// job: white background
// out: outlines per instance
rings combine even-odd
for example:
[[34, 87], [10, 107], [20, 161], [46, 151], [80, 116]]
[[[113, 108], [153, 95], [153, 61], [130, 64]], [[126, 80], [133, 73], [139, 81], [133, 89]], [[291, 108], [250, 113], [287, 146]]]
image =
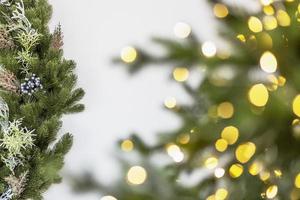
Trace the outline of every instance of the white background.
[[[85, 112], [75, 115], [65, 117], [62, 132], [71, 132], [75, 137], [74, 145], [71, 151], [67, 156], [65, 166], [61, 174], [73, 173], [78, 174], [86, 170], [93, 172], [99, 180], [110, 183], [117, 175], [117, 162], [113, 159], [116, 153], [116, 139], [125, 138], [133, 131], [140, 133], [150, 142], [155, 141], [155, 133], [165, 130], [175, 129], [181, 123], [171, 114], [162, 109], [164, 99], [169, 96], [175, 96], [179, 102], [185, 102], [188, 98], [174, 81], [170, 81], [169, 77], [171, 72], [167, 66], [159, 66], [155, 68], [148, 68], [140, 72], [135, 76], [130, 76], [123, 67], [112, 64], [111, 60], [114, 55], [118, 56], [121, 49], [127, 45], [136, 44], [159, 53], [159, 49], [150, 42], [150, 36], [163, 36], [171, 38], [175, 38], [173, 34], [173, 26], [180, 21], [189, 23], [200, 39], [211, 40], [216, 37], [216, 28], [210, 8], [204, 0], [83, 0], [48, 0], [53, 6], [53, 17], [50, 25], [52, 30], [54, 26], [60, 22], [63, 28], [64, 36], [64, 46], [65, 56], [70, 59], [74, 59], [77, 63], [78, 85], [86, 90], [86, 95], [83, 102], [86, 106]], [[101, 198], [100, 194], [76, 195], [72, 193], [67, 181], [52, 187], [45, 195], [45, 200], [97, 200]]]

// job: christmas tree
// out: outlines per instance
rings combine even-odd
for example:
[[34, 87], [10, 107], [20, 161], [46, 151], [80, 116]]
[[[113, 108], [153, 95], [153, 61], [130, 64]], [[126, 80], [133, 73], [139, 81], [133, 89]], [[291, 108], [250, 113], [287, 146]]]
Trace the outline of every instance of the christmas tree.
[[63, 165], [65, 155], [69, 150], [72, 144], [72, 136], [67, 133], [58, 138], [58, 132], [62, 124], [61, 118], [63, 114], [68, 114], [82, 111], [84, 106], [77, 102], [83, 97], [84, 93], [82, 89], [76, 87], [75, 62], [63, 58], [63, 38], [61, 27], [57, 26], [54, 32], [50, 33], [47, 25], [51, 17], [51, 7], [46, 0], [0, 0], [0, 108], [0, 186], [0, 200], [21, 199], [42, 199], [42, 194], [54, 183], [58, 183], [62, 180], [59, 172]]
[[[162, 46], [166, 53], [160, 56], [135, 47], [128, 47], [122, 50], [121, 59], [115, 60], [126, 64], [133, 73], [150, 64], [172, 66], [174, 80], [178, 82], [193, 99], [193, 103], [183, 105], [174, 98], [170, 98], [165, 101], [165, 106], [182, 120], [182, 125], [178, 130], [159, 134], [157, 145], [150, 145], [136, 134], [120, 142], [121, 149], [131, 156], [139, 155], [139, 159], [130, 162], [125, 159], [120, 159], [124, 170], [123, 176], [113, 185], [103, 185], [89, 175], [86, 179], [80, 179], [79, 184], [82, 190], [99, 190], [103, 196], [101, 200], [206, 200], [220, 200], [229, 199], [233, 200], [282, 199], [300, 200], [300, 73], [300, 5], [298, 0], [260, 0], [260, 10], [252, 12], [245, 8], [215, 0], [209, 0], [213, 12], [220, 25], [219, 35], [227, 45], [223, 48], [210, 41], [200, 41], [191, 31], [191, 27], [185, 23], [178, 23], [175, 28], [175, 34], [181, 39], [175, 40], [155, 37], [154, 42]], [[196, 86], [189, 83], [189, 78], [192, 73], [197, 73], [201, 80]], [[172, 158], [165, 162], [167, 156]]]

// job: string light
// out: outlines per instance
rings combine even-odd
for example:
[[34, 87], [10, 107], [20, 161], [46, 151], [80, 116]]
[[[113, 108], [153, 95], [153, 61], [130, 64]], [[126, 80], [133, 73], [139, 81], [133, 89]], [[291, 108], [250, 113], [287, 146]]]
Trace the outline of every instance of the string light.
[[294, 185], [295, 183], [295, 187], [300, 189], [300, 173], [298, 173], [295, 178]]
[[293, 101], [293, 105], [291, 106], [293, 106], [293, 110], [294, 114], [298, 116], [299, 118], [300, 116], [300, 94], [296, 96]]
[[267, 52], [264, 52], [260, 59], [260, 65], [263, 71], [264, 71], [268, 73], [274, 73], [276, 71], [277, 67], [277, 60], [275, 56], [269, 51], [265, 51]]
[[278, 191], [278, 186], [276, 185], [271, 185], [273, 186], [268, 187], [266, 191], [266, 195], [268, 199], [272, 199], [277, 195]]
[[221, 188], [217, 190], [215, 194], [215, 199], [218, 200], [225, 200], [226, 199], [228, 195], [228, 191], [226, 189], [222, 188]]
[[248, 93], [249, 101], [254, 105], [258, 107], [262, 107], [266, 105], [268, 101], [269, 98], [269, 94], [267, 88], [262, 84], [257, 84], [253, 86], [252, 86]]
[[206, 159], [205, 164], [206, 168], [210, 169], [214, 169], [218, 164], [218, 159], [214, 157], [208, 157], [210, 158]]
[[263, 30], [263, 26], [261, 21], [257, 17], [251, 16], [248, 21], [248, 26], [251, 31], [255, 33], [261, 32]]
[[202, 46], [202, 53], [207, 57], [212, 57], [216, 55], [217, 51], [217, 49], [214, 43], [209, 41], [207, 41], [203, 43]]
[[215, 168], [214, 174], [216, 178], [220, 178], [224, 176], [225, 172], [226, 171], [222, 168], [217, 168], [216, 170]]
[[178, 163], [183, 161], [184, 157], [184, 153], [181, 151], [180, 147], [174, 144], [170, 144], [168, 145], [167, 146], [167, 152], [170, 157], [176, 162], [178, 162]]
[[214, 15], [218, 18], [224, 18], [229, 14], [228, 7], [227, 9], [226, 5], [218, 3], [216, 4], [215, 4], [213, 9], [214, 13]]
[[228, 145], [227, 141], [224, 139], [218, 139], [215, 144], [215, 148], [220, 152], [223, 152], [227, 149]]
[[111, 196], [104, 196], [99, 200], [117, 200], [115, 197]]
[[145, 169], [143, 167], [139, 166], [134, 166], [130, 168], [127, 174], [127, 181], [131, 184], [135, 185], [139, 185], [144, 183], [147, 177], [147, 173]]
[[276, 15], [278, 22], [279, 25], [285, 27], [290, 25], [291, 21], [291, 19], [287, 12], [283, 10], [278, 10]]
[[215, 197], [215, 195], [210, 195], [210, 196], [205, 199], [207, 200], [216, 200]]
[[275, 168], [274, 173], [277, 178], [281, 178], [282, 176], [282, 171], [280, 169], [276, 169]]
[[249, 161], [255, 153], [256, 149], [256, 145], [255, 144], [251, 142], [247, 142], [247, 143], [242, 144], [238, 146], [235, 152], [236, 159], [240, 162], [243, 163], [245, 163]]
[[230, 167], [229, 171], [229, 175], [233, 178], [237, 178], [241, 176], [243, 172], [243, 166], [239, 164], [234, 164]]
[[190, 141], [190, 135], [186, 133], [187, 134], [183, 134], [178, 137], [178, 142], [182, 144], [188, 144]]
[[178, 22], [175, 26], [174, 28], [174, 32], [175, 36], [182, 39], [186, 38], [190, 35], [192, 30], [190, 26], [191, 25], [189, 25], [186, 23], [182, 22]]
[[236, 127], [232, 126], [227, 126], [229, 127], [225, 127], [222, 131], [221, 136], [225, 141], [226, 139], [227, 143], [231, 145], [235, 143], [237, 140], [239, 136], [239, 131]]
[[134, 146], [133, 142], [130, 140], [124, 140], [121, 144], [121, 149], [126, 152], [129, 152], [133, 150]]
[[181, 82], [183, 82], [187, 80], [189, 76], [189, 70], [187, 68], [183, 67], [178, 67], [174, 69], [173, 73], [173, 77], [176, 81]]
[[169, 97], [165, 99], [164, 104], [167, 108], [172, 109], [176, 107], [177, 103], [176, 99], [173, 97]]
[[272, 30], [276, 28], [277, 28], [278, 24], [276, 18], [273, 16], [264, 16], [263, 20], [264, 28], [267, 30]]
[[286, 82], [286, 78], [282, 76], [279, 76], [278, 79], [278, 85], [280, 86], [284, 86]]
[[220, 104], [217, 109], [218, 115], [220, 117], [224, 119], [228, 119], [232, 117], [234, 113], [234, 109], [233, 105], [229, 102], [224, 102]]
[[121, 52], [121, 58], [124, 62], [129, 63], [131, 63], [135, 61], [137, 57], [137, 52], [135, 48], [130, 46], [123, 48]]

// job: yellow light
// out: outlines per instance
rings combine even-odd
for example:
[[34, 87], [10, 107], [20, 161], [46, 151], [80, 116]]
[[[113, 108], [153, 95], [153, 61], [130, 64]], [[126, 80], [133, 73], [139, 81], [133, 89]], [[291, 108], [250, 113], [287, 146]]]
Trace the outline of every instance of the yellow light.
[[262, 170], [262, 164], [258, 162], [254, 162], [254, 163], [250, 165], [249, 169], [249, 173], [254, 176], [258, 175]]
[[190, 141], [190, 135], [188, 134], [183, 134], [178, 137], [178, 142], [182, 144], [188, 144]]
[[274, 73], [276, 71], [277, 67], [277, 60], [275, 56], [269, 51], [265, 51], [267, 52], [264, 52], [260, 59], [260, 65], [263, 71], [264, 71], [268, 73]]
[[227, 149], [228, 145], [227, 141], [224, 139], [218, 139], [215, 144], [215, 148], [220, 152], [223, 152]]
[[265, 6], [263, 9], [264, 13], [267, 15], [273, 15], [275, 13], [274, 9], [270, 4], [269, 6]]
[[214, 174], [216, 178], [220, 178], [224, 176], [225, 172], [226, 171], [222, 168], [217, 168], [216, 170], [215, 168]]
[[135, 48], [129, 46], [124, 48], [123, 48], [121, 52], [121, 58], [124, 62], [129, 63], [131, 63], [135, 61], [137, 57], [137, 52]]
[[229, 126], [224, 128], [221, 134], [221, 137], [227, 141], [227, 143], [231, 145], [235, 143], [237, 140], [239, 136], [239, 131], [236, 127], [232, 126]]
[[230, 167], [229, 172], [230, 176], [233, 178], [237, 178], [241, 176], [243, 172], [243, 166], [239, 164], [234, 164]]
[[104, 196], [99, 200], [117, 200], [115, 197], [111, 196]]
[[251, 31], [255, 33], [261, 32], [263, 30], [263, 26], [261, 21], [257, 17], [251, 16], [248, 21], [248, 26]]
[[207, 41], [203, 43], [202, 46], [202, 53], [207, 57], [212, 57], [216, 55], [217, 51], [217, 49], [214, 43], [209, 41]]
[[164, 105], [168, 108], [171, 109], [175, 108], [177, 103], [175, 98], [173, 97], [167, 97], [169, 98], [165, 99]]
[[219, 18], [224, 18], [229, 14], [228, 7], [227, 9], [226, 5], [218, 3], [216, 4], [215, 5], [213, 9], [215, 16]]
[[300, 120], [298, 119], [294, 119], [292, 123], [293, 126], [298, 125], [300, 125]]
[[260, 0], [262, 5], [267, 6], [273, 3], [273, 0]]
[[130, 140], [124, 140], [121, 145], [121, 149], [126, 152], [129, 152], [133, 150], [134, 146], [133, 142]]
[[215, 199], [218, 200], [225, 200], [226, 199], [228, 195], [228, 191], [226, 189], [222, 188], [221, 188], [217, 190], [215, 194]]
[[277, 90], [278, 86], [279, 85], [278, 80], [275, 75], [271, 74], [273, 75], [268, 75], [267, 78], [268, 82], [267, 86], [270, 91], [274, 91]]
[[189, 76], [189, 70], [186, 68], [182, 67], [178, 67], [174, 69], [173, 73], [173, 77], [176, 81], [181, 82], [183, 82], [187, 80]]
[[278, 79], [278, 85], [280, 86], [284, 86], [286, 82], [286, 78], [282, 76], [279, 76]]
[[190, 35], [192, 30], [191, 29], [190, 25], [187, 24], [182, 22], [178, 22], [175, 26], [174, 28], [174, 32], [175, 36], [182, 39], [186, 38]]
[[210, 195], [210, 196], [205, 199], [207, 200], [216, 200], [215, 197], [215, 195]]
[[217, 112], [218, 112], [218, 116], [225, 119], [228, 119], [232, 117], [234, 113], [234, 109], [233, 105], [229, 102], [225, 102], [221, 103], [218, 107]]
[[295, 178], [295, 182], [294, 180], [295, 187], [300, 189], [300, 174], [299, 172]]
[[276, 28], [277, 28], [278, 25], [277, 22], [276, 18], [273, 16], [265, 16], [263, 19], [264, 28], [267, 30], [272, 30]]
[[218, 164], [218, 159], [214, 157], [209, 157], [205, 162], [205, 166], [209, 169], [214, 169]]
[[282, 171], [280, 169], [276, 169], [275, 171], [274, 169], [274, 173], [277, 178], [281, 178], [282, 174]]
[[277, 16], [278, 24], [281, 26], [285, 27], [290, 25], [291, 21], [290, 17], [286, 11], [282, 10], [278, 10], [277, 13], [276, 18]]
[[265, 181], [269, 179], [270, 177], [270, 173], [266, 171], [262, 171], [260, 174], [260, 179], [263, 181]]
[[181, 151], [180, 147], [174, 144], [169, 144], [167, 147], [167, 152], [170, 157], [176, 162], [178, 162], [178, 163], [183, 161], [184, 157], [184, 153]]
[[252, 157], [255, 154], [256, 148], [255, 144], [251, 142], [247, 142], [247, 143], [242, 144], [238, 146], [235, 152], [236, 158], [239, 162], [244, 163], [248, 162]]
[[272, 199], [277, 195], [278, 191], [278, 187], [275, 185], [271, 185], [273, 186], [268, 187], [266, 191], [266, 195], [268, 199]]
[[293, 101], [293, 110], [294, 114], [298, 116], [299, 118], [300, 116], [300, 94], [296, 96]]
[[135, 185], [139, 185], [144, 183], [147, 177], [147, 173], [145, 169], [143, 167], [139, 166], [134, 166], [130, 168], [127, 174], [127, 179], [129, 183]]
[[242, 34], [238, 34], [237, 36], [237, 40], [238, 39], [242, 42], [246, 42], [246, 39], [244, 35]]
[[269, 97], [269, 94], [267, 88], [262, 84], [257, 84], [253, 86], [252, 87], [248, 94], [249, 100], [252, 104], [258, 107], [262, 107], [266, 105], [268, 101]]

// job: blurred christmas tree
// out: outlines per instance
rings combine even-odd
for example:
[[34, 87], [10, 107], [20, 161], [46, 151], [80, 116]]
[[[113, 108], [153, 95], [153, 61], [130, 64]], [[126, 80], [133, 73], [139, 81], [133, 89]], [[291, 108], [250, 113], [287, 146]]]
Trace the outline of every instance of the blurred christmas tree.
[[[267, 199], [300, 200], [300, 56], [300, 5], [298, 0], [275, 1], [271, 0], [260, 0], [261, 9], [254, 13], [240, 7], [225, 4], [217, 0], [210, 0], [215, 17], [222, 23], [220, 34], [230, 48], [219, 49], [214, 42], [200, 41], [192, 34], [189, 25], [182, 23], [176, 24], [175, 33], [181, 39], [175, 40], [157, 38], [153, 40], [164, 47], [167, 53], [162, 56], [155, 56], [138, 48], [128, 47], [123, 50], [119, 61], [127, 63], [131, 71], [135, 72], [148, 64], [166, 64], [173, 68], [173, 78], [181, 84], [193, 99], [193, 104], [185, 105], [178, 104], [175, 98], [170, 98], [165, 101], [165, 106], [181, 118], [182, 122], [181, 128], [173, 132], [160, 134], [158, 144], [153, 146], [134, 135], [130, 138], [120, 142], [122, 150], [126, 152], [139, 152], [140, 162], [132, 163], [122, 160], [125, 174], [115, 185], [105, 186], [92, 179], [81, 179], [81, 185], [88, 189], [100, 190], [104, 195], [101, 200], [205, 200], [222, 200], [226, 199], [239, 200], [243, 199], [248, 200]], [[196, 87], [189, 85], [189, 75], [198, 68], [203, 79]], [[168, 155], [173, 162], [164, 162], [163, 155]]]

